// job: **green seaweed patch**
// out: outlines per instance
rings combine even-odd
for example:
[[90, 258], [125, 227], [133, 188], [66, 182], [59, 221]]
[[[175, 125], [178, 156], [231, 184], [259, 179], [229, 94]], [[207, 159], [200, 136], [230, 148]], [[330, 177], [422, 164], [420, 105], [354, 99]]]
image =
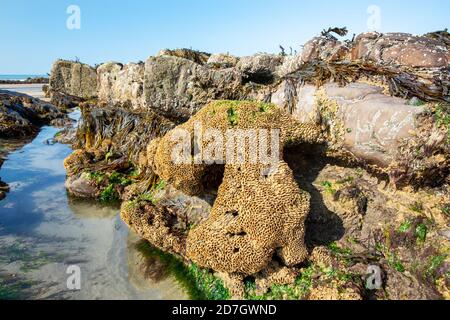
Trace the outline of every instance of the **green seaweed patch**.
[[[439, 269], [443, 266], [448, 256], [448, 254], [439, 254], [441, 255], [437, 255], [431, 256], [428, 260], [427, 265], [425, 271], [425, 277], [429, 280], [433, 282], [437, 282], [436, 281], [439, 276], [438, 273]], [[447, 273], [448, 277], [450, 274]]]
[[226, 300], [230, 299], [229, 290], [224, 286], [223, 282], [212, 274], [209, 270], [205, 270], [192, 263], [187, 265], [178, 258], [173, 255], [166, 253], [144, 240], [137, 243], [136, 247], [138, 251], [148, 258], [157, 259], [164, 264], [168, 274], [172, 275], [185, 291], [192, 300]]
[[300, 274], [295, 281], [295, 283], [290, 285], [272, 285], [266, 294], [262, 295], [256, 295], [256, 283], [254, 278], [249, 277], [244, 280], [245, 296], [246, 300], [295, 300], [306, 299], [312, 287], [313, 282], [313, 278], [318, 271], [318, 267], [314, 265], [311, 265], [306, 268], [302, 270]]
[[105, 173], [98, 171], [94, 171], [96, 172], [89, 172], [88, 175], [88, 179], [94, 181], [98, 184], [101, 184], [104, 180], [106, 175], [105, 174]]
[[119, 195], [115, 189], [115, 187], [113, 184], [109, 184], [101, 193], [99, 198], [101, 202], [108, 203], [113, 202], [117, 202], [119, 199]]
[[230, 124], [230, 125], [234, 127], [235, 126], [238, 124], [238, 115], [235, 107], [229, 107], [227, 111], [227, 117]]
[[324, 187], [326, 193], [330, 194], [331, 195], [335, 195], [337, 191], [333, 188], [333, 184], [332, 183], [328, 181], [325, 181], [321, 183], [321, 186]]
[[157, 205], [158, 201], [156, 198], [156, 194], [160, 191], [164, 190], [165, 189], [167, 185], [166, 181], [165, 181], [161, 179], [153, 184], [149, 191], [146, 192], [138, 196], [137, 201], [138, 202], [143, 201], [147, 202], [151, 202], [153, 205]]

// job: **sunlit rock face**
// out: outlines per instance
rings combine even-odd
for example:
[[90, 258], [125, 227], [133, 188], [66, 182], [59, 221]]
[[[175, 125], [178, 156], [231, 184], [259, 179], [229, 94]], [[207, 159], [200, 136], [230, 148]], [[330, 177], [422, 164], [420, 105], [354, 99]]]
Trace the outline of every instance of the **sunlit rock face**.
[[144, 75], [144, 63], [131, 63], [124, 65], [117, 63], [111, 62], [103, 64], [97, 69], [98, 81], [98, 99], [101, 101], [110, 105], [116, 105], [127, 106], [131, 109], [138, 109], [143, 107], [144, 103], [143, 89]]
[[205, 104], [209, 101], [217, 99], [240, 99], [244, 96], [242, 93], [242, 76], [234, 69], [216, 70], [199, 64], [187, 59], [173, 56], [160, 56], [158, 57], [150, 57], [147, 61], [145, 66], [144, 89], [145, 102], [146, 107], [171, 119], [187, 119], [194, 114]]
[[51, 91], [76, 97], [84, 99], [90, 99], [98, 96], [97, 77], [96, 69], [88, 65], [78, 62], [59, 60], [53, 64], [50, 79], [50, 89]]

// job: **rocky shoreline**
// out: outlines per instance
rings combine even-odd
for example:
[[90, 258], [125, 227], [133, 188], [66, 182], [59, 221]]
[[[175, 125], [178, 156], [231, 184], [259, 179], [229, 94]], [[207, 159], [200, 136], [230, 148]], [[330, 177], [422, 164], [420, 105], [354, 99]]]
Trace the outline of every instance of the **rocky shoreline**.
[[[61, 128], [72, 126], [72, 122], [67, 115], [56, 107], [50, 104], [25, 94], [3, 90], [0, 90], [0, 141], [1, 145], [0, 154], [0, 169], [8, 153], [13, 151], [23, 146], [31, 141], [38, 133], [41, 127], [45, 125], [50, 125]], [[7, 184], [2, 181], [0, 176], [0, 200], [4, 199], [9, 191]]]
[[[199, 286], [204, 297], [247, 299], [450, 299], [450, 199], [449, 186], [450, 100], [449, 35], [440, 33], [417, 36], [401, 33], [364, 33], [349, 41], [340, 41], [329, 31], [305, 44], [302, 52], [294, 55], [257, 54], [249, 57], [235, 57], [228, 54], [212, 54], [185, 49], [165, 50], [145, 62], [124, 64], [110, 62], [94, 67], [78, 62], [58, 60], [53, 66], [46, 94], [53, 104], [62, 110], [79, 106], [83, 115], [73, 141], [74, 152], [64, 162], [67, 174], [66, 188], [73, 197], [96, 199], [104, 203], [121, 203], [121, 218], [153, 249], [143, 248], [153, 256], [171, 255], [175, 261], [170, 260]], [[260, 174], [267, 168], [250, 161], [248, 156], [241, 164], [172, 163], [170, 158], [174, 145], [171, 135], [183, 129], [194, 146], [202, 150], [208, 147], [195, 139], [196, 125], [224, 133], [230, 130], [280, 130], [279, 159], [275, 173]], [[34, 131], [33, 118], [17, 111], [4, 133]], [[380, 267], [382, 287], [375, 291], [366, 288], [367, 271], [370, 266]], [[4, 96], [2, 117], [10, 116], [10, 108], [25, 108], [25, 98]], [[45, 121], [64, 121], [58, 112], [33, 102], [32, 106]]]
[[44, 77], [40, 77], [32, 78], [30, 77], [24, 80], [0, 80], [0, 84], [9, 84], [7, 85], [16, 84], [48, 84], [49, 82], [49, 78]]

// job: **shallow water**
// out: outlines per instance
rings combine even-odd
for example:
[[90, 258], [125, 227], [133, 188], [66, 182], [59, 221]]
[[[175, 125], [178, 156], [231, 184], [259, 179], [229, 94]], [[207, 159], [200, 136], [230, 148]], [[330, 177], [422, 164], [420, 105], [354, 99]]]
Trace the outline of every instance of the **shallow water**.
[[[91, 202], [76, 201], [69, 198], [64, 187], [66, 173], [63, 166], [63, 161], [72, 151], [67, 145], [45, 143], [59, 131], [51, 127], [44, 127], [34, 140], [22, 148], [10, 154], [0, 170], [1, 179], [10, 185], [11, 191], [4, 200], [0, 202], [0, 298], [2, 283], [17, 283], [25, 297], [31, 299], [184, 299], [185, 295], [173, 279], [169, 278], [156, 283], [143, 279], [138, 270], [137, 255], [134, 244], [139, 240], [120, 219], [118, 209], [105, 207]], [[68, 267], [74, 265], [81, 269], [81, 290], [70, 290], [67, 285]], [[80, 113], [74, 113], [71, 117], [78, 117]]]

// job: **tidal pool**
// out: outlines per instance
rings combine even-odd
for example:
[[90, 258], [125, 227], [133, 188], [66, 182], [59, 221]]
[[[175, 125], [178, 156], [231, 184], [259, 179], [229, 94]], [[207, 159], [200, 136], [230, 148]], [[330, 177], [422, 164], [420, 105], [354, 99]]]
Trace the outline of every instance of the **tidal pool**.
[[[12, 187], [5, 200], [0, 202], [0, 299], [8, 298], [33, 299], [185, 299], [186, 295], [174, 279], [170, 277], [156, 281], [146, 278], [141, 274], [142, 262], [134, 244], [139, 240], [120, 219], [118, 208], [105, 207], [96, 203], [71, 199], [67, 194], [64, 185], [66, 174], [62, 162], [71, 152], [71, 146], [47, 143], [59, 130], [52, 127], [43, 127], [39, 134], [32, 142], [9, 154], [0, 171], [0, 177]], [[67, 284], [68, 279], [73, 280], [67, 272], [71, 266], [77, 266], [81, 272], [81, 290], [71, 290]], [[71, 114], [71, 118], [79, 118], [79, 111]]]

